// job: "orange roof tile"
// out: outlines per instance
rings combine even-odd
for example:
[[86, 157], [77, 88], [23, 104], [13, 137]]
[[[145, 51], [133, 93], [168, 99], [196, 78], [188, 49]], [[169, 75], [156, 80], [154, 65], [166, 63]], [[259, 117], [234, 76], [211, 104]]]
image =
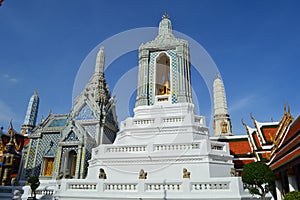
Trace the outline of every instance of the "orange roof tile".
[[272, 138], [274, 138], [277, 131], [278, 127], [270, 127], [266, 126], [268, 127], [263, 127], [261, 128], [261, 132], [262, 132], [266, 140], [266, 142], [271, 142]]
[[249, 152], [251, 153], [252, 151], [250, 147], [250, 145], [248, 141], [249, 140], [244, 140], [246, 141], [229, 141], [230, 152], [235, 155], [238, 154], [247, 154]]

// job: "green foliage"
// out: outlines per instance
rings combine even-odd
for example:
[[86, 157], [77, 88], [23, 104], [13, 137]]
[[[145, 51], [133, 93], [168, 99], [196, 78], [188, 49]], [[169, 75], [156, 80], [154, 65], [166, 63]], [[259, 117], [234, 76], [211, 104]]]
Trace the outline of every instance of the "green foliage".
[[287, 193], [284, 197], [284, 200], [300, 200], [300, 192], [298, 191], [295, 191]]
[[27, 182], [30, 186], [31, 189], [34, 196], [35, 198], [36, 194], [36, 190], [39, 186], [40, 185], [39, 178], [35, 176], [32, 176], [28, 178]]
[[242, 174], [242, 181], [244, 182], [245, 186], [249, 191], [252, 194], [261, 195], [263, 200], [265, 196], [269, 191], [271, 191], [275, 188], [274, 184], [275, 178], [273, 172], [265, 163], [259, 162], [254, 162], [245, 165]]

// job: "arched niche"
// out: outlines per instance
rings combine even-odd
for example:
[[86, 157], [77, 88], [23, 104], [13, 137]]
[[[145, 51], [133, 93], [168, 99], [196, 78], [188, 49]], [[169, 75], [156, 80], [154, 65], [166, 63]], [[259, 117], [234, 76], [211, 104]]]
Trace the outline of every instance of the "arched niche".
[[156, 60], [155, 78], [155, 95], [167, 95], [171, 94], [170, 71], [170, 57], [165, 53], [160, 53]]

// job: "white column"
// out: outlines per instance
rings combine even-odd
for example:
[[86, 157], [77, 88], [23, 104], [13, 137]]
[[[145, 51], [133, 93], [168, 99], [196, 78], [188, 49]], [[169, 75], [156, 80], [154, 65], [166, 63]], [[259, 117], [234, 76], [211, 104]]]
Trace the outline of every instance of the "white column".
[[81, 158], [82, 158], [81, 154], [81, 150], [82, 148], [80, 145], [78, 148], [77, 158], [76, 165], [75, 178], [77, 178], [77, 179], [81, 178], [80, 176], [80, 172], [81, 166], [80, 168], [81, 162]]
[[282, 185], [280, 181], [280, 179], [276, 180], [275, 179], [276, 192], [277, 200], [282, 200]]
[[298, 190], [296, 177], [293, 169], [291, 168], [289, 169], [288, 169], [287, 173], [289, 188], [289, 192], [291, 192], [297, 190]]

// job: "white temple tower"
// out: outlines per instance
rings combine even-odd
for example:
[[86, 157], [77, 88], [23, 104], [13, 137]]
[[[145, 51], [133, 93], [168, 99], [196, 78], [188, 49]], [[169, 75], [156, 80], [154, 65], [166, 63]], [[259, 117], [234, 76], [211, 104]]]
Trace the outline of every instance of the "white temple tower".
[[136, 102], [136, 107], [143, 105], [153, 105], [156, 100], [162, 100], [155, 97], [159, 95], [164, 95], [164, 97], [168, 97], [172, 104], [185, 102], [190, 103], [192, 102], [192, 95], [190, 81], [190, 55], [187, 41], [181, 39], [175, 38], [172, 32], [172, 25], [166, 13], [159, 25], [159, 35], [152, 41], [141, 45], [139, 49], [139, 65], [138, 88], [138, 92]]
[[226, 96], [223, 82], [218, 74], [217, 74], [215, 80], [213, 84], [214, 106], [214, 136], [231, 135], [232, 135], [232, 128], [230, 118], [227, 107]]
[[[172, 26], [168, 16], [164, 15], [159, 25], [158, 35], [154, 40], [141, 45], [139, 49], [139, 61], [138, 90], [134, 115], [121, 122], [120, 129], [113, 144], [101, 144], [93, 149], [88, 169], [88, 173], [85, 179], [64, 179], [53, 182], [41, 182], [40, 190], [49, 190], [51, 184], [54, 191], [54, 198], [59, 200], [76, 199], [98, 200], [143, 199], [152, 200], [156, 199], [199, 200], [225, 200], [247, 200], [252, 197], [245, 191], [240, 177], [233, 177], [232, 171], [233, 165], [228, 143], [219, 142], [210, 140], [209, 133], [204, 116], [199, 116], [195, 114], [191, 93], [190, 76], [190, 67], [189, 46], [187, 41], [175, 37], [172, 33]], [[23, 198], [28, 196], [29, 192], [24, 192]]]
[[37, 116], [38, 112], [39, 102], [38, 92], [36, 91], [34, 91], [34, 93], [31, 97], [29, 102], [26, 114], [24, 122], [21, 128], [23, 134], [27, 134], [29, 132], [35, 127], [36, 123]]

